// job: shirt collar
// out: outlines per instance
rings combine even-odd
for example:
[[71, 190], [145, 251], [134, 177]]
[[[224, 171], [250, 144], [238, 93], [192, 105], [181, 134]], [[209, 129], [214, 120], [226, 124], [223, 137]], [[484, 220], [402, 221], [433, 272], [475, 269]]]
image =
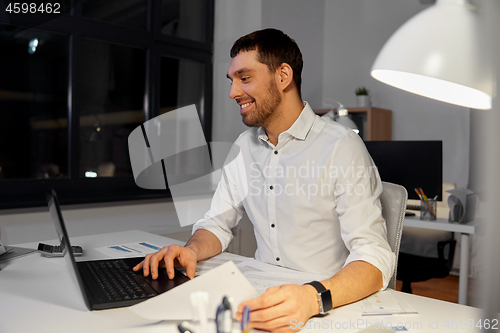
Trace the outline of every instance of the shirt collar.
[[305, 140], [314, 122], [315, 118], [315, 114], [308, 103], [304, 101], [304, 108], [301, 113], [297, 119], [292, 125], [285, 133], [287, 133], [300, 140]]
[[[286, 133], [300, 140], [305, 140], [314, 122], [315, 118], [315, 113], [307, 102], [304, 102], [304, 107], [296, 121], [292, 125], [289, 129], [282, 133]], [[263, 142], [268, 142], [269, 140], [266, 133], [264, 128], [262, 126], [257, 129], [257, 137]]]

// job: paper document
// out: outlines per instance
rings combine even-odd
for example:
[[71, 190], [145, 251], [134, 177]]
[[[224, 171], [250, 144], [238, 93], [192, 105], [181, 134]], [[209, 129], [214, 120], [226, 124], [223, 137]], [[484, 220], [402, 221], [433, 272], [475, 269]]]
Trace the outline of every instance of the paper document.
[[209, 293], [208, 312], [209, 319], [214, 319], [218, 305], [220, 304], [224, 296], [233, 297], [235, 306], [242, 302], [257, 297], [257, 293], [250, 283], [239, 270], [234, 263], [230, 261], [199, 276], [181, 285], [151, 299], [130, 307], [129, 309], [141, 316], [148, 319], [161, 320], [193, 320], [193, 314], [189, 296], [192, 292], [199, 291], [205, 291]]
[[378, 292], [364, 299], [360, 302], [361, 310], [363, 316], [378, 315], [406, 314], [417, 314], [414, 308], [408, 303], [402, 299], [397, 299], [392, 293], [388, 292]]
[[[254, 259], [244, 257], [237, 255], [225, 252], [224, 252], [215, 256], [197, 263], [196, 272], [196, 276], [201, 275], [216, 267], [229, 261], [233, 261], [237, 266], [241, 263], [250, 260]], [[239, 267], [238, 267], [243, 274], [245, 272]]]
[[318, 280], [318, 281], [330, 278], [330, 276], [325, 275], [305, 273], [278, 266], [269, 264], [253, 259], [242, 262], [237, 265], [239, 269], [257, 291], [260, 294], [264, 293], [267, 288], [287, 284], [303, 284], [311, 281]]
[[132, 243], [115, 245], [97, 248], [95, 250], [100, 252], [112, 258], [118, 258], [137, 257], [144, 256], [150, 253], [155, 253], [163, 247], [147, 242], [138, 242], [136, 243]]

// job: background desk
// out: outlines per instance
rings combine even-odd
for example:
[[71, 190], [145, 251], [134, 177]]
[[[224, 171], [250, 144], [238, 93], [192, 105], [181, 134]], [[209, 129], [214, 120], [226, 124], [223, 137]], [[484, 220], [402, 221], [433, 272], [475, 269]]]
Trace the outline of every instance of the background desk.
[[[42, 257], [37, 252], [25, 257], [12, 261], [0, 271], [0, 299], [1, 303], [0, 318], [0, 332], [4, 333], [51, 332], [135, 332], [148, 333], [152, 332], [177, 333], [176, 322], [152, 322], [136, 315], [127, 308], [88, 312], [76, 283], [71, 277], [62, 258], [51, 259]], [[447, 320], [459, 320], [464, 319], [477, 321], [482, 317], [479, 309], [392, 291], [399, 297], [405, 298], [418, 311], [419, 315], [409, 315], [397, 317], [403, 322], [422, 323], [419, 332], [442, 332], [448, 330], [444, 326]], [[84, 246], [85, 252], [82, 260], [104, 258], [103, 254], [93, 249], [107, 245], [143, 241], [148, 241], [158, 245], [183, 244], [179, 241], [139, 231], [129, 231], [116, 233], [72, 238], [72, 244]], [[349, 311], [349, 306], [332, 310], [327, 320], [341, 323], [362, 320], [360, 313]], [[360, 327], [350, 325], [340, 332], [356, 332]], [[449, 332], [473, 332], [469, 329], [450, 329]], [[34, 247], [35, 243], [19, 244], [19, 246]], [[384, 320], [388, 317], [376, 317], [369, 320]], [[440, 329], [432, 327], [436, 322]], [[322, 328], [319, 332], [330, 332]]]
[[468, 280], [469, 263], [470, 255], [469, 241], [470, 235], [475, 233], [476, 227], [473, 221], [466, 224], [451, 223], [444, 219], [438, 219], [434, 221], [424, 221], [419, 219], [421, 218], [414, 216], [408, 216], [410, 217], [405, 217], [404, 226], [452, 232], [459, 233], [461, 241], [460, 260], [459, 285], [459, 289], [458, 304], [467, 304]]

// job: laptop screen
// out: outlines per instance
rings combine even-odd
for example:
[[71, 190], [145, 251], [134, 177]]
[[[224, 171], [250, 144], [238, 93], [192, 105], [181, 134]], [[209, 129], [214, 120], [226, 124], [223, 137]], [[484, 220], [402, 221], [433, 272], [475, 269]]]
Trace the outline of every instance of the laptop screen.
[[56, 229], [59, 238], [62, 251], [63, 251], [65, 260], [73, 278], [76, 280], [84, 299], [86, 305], [89, 310], [91, 309], [86, 293], [84, 286], [83, 281], [80, 275], [72, 249], [68, 235], [57, 198], [57, 196], [54, 190], [46, 190], [46, 197], [50, 213]]

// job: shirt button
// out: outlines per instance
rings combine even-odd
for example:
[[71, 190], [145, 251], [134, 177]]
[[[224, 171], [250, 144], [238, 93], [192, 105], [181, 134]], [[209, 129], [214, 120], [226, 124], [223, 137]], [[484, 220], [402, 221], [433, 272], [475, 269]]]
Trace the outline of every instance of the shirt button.
[[275, 228], [275, 224], [271, 224], [271, 227], [274, 228]]
[[270, 189], [271, 190], [275, 189], [274, 188], [271, 184]]
[[277, 256], [276, 261], [280, 261], [280, 258], [278, 257]]
[[278, 151], [275, 150], [274, 153], [276, 156], [278, 153]]

